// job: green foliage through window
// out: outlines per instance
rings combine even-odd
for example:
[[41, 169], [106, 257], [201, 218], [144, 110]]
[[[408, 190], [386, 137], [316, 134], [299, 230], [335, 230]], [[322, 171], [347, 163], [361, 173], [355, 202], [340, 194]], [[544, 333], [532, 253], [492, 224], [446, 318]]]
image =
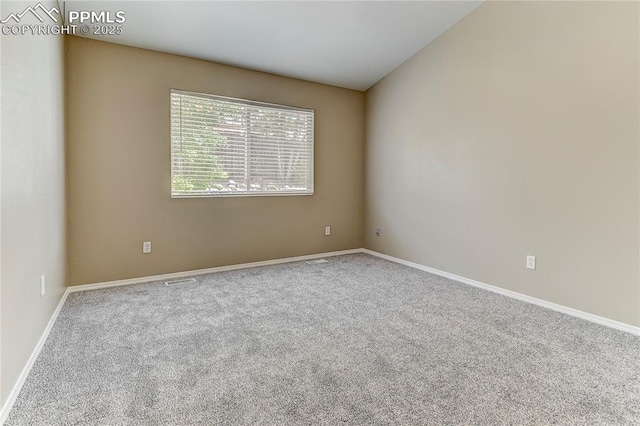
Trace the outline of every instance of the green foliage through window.
[[303, 109], [172, 90], [171, 101], [172, 196], [300, 194], [313, 194], [313, 125], [314, 115], [312, 110]]

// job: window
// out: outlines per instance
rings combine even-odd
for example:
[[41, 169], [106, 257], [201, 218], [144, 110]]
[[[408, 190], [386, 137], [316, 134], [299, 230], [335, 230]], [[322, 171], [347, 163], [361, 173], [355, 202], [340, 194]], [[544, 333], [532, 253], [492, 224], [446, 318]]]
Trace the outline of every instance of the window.
[[171, 90], [171, 197], [313, 194], [314, 114], [312, 110], [175, 90]]

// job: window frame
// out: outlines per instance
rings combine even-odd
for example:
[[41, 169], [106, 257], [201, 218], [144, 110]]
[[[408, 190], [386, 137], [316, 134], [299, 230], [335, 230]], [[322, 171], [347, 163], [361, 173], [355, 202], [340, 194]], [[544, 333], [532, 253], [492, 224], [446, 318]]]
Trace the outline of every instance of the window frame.
[[[313, 196], [315, 193], [315, 109], [245, 99], [192, 91], [174, 88], [171, 88], [169, 92], [169, 126], [170, 174], [170, 195], [172, 199], [195, 198], [219, 198], [250, 197], [268, 197]], [[252, 106], [271, 108], [275, 108], [283, 110], [296, 111], [311, 113], [311, 120], [310, 163], [310, 167], [307, 171], [311, 188], [304, 191], [293, 191], [289, 192], [281, 191], [246, 191], [240, 192], [224, 191], [204, 193], [184, 194], [174, 194], [173, 185], [173, 167], [174, 161], [173, 142], [172, 135], [173, 137], [172, 103], [171, 96], [175, 93], [204, 98], [208, 98], [232, 102]]]

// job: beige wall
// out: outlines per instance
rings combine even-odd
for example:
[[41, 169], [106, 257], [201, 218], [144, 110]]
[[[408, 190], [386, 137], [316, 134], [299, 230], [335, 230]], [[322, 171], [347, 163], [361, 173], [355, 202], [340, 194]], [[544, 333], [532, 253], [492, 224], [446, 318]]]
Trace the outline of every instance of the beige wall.
[[[363, 215], [366, 247], [460, 275], [631, 324], [640, 325], [640, 238], [639, 7], [637, 3], [487, 2], [367, 92], [366, 203], [363, 211], [363, 155], [364, 97], [362, 93], [175, 56], [67, 36], [68, 142], [70, 284], [79, 284], [358, 247], [362, 245]], [[1, 37], [0, 264], [0, 404], [4, 404], [63, 293], [66, 279], [65, 223], [64, 84], [63, 43], [61, 37]], [[316, 194], [312, 197], [213, 198], [172, 200], [169, 196], [169, 91], [172, 87], [316, 109]], [[2, 15], [24, 9], [25, 3], [2, 3]], [[525, 254], [538, 255], [537, 271], [524, 268]], [[141, 241], [153, 240], [153, 254], [141, 255]], [[39, 297], [39, 275], [47, 277], [47, 294]], [[332, 225], [333, 236], [324, 237], [323, 226]], [[376, 226], [382, 227], [382, 237], [373, 236]]]
[[[98, 282], [360, 247], [362, 243], [364, 93], [221, 65], [193, 59], [74, 37], [67, 37], [68, 119], [69, 229], [70, 285]], [[305, 107], [315, 109], [315, 196], [170, 199], [170, 153], [169, 92], [171, 88]], [[152, 240], [153, 254], [142, 255], [142, 241]], [[324, 225], [332, 226], [332, 236], [324, 236]]]
[[[486, 2], [367, 92], [367, 114], [365, 247], [473, 279], [633, 325], [640, 326], [639, 235], [639, 135], [638, 2]], [[525, 270], [526, 254], [538, 256], [538, 270]], [[374, 237], [375, 226], [382, 227], [382, 237]]]
[[[0, 284], [1, 302], [1, 369], [0, 399], [3, 406], [37, 343], [63, 294], [66, 283], [64, 137], [64, 75], [63, 38], [58, 36], [1, 36], [0, 56], [1, 68], [1, 129], [0, 196], [1, 264]], [[23, 10], [29, 3], [2, 2], [2, 16]], [[46, 294], [41, 298], [39, 281], [41, 274], [46, 276]], [[49, 7], [55, 3], [44, 2]]]

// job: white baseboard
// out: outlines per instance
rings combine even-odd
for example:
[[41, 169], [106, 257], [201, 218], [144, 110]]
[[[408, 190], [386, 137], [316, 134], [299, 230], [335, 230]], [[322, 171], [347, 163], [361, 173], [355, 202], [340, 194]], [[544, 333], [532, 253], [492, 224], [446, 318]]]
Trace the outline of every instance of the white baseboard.
[[67, 287], [43, 333], [0, 412], [0, 425], [4, 424], [31, 370], [43, 347], [56, 320], [69, 294], [75, 292], [173, 279], [197, 275], [293, 262], [357, 253], [365, 253], [466, 284], [569, 315], [612, 328], [640, 336], [640, 328], [630, 325], [522, 294], [442, 271], [412, 262], [363, 248], [359, 248], [278, 259], [210, 268], [129, 279], [74, 286]]
[[7, 418], [26, 380], [46, 341], [67, 298], [69, 291], [67, 289], [62, 296], [58, 304], [46, 326], [37, 344], [20, 374], [17, 381], [11, 391], [0, 411], [0, 425], [3, 425]]
[[559, 312], [608, 327], [640, 336], [640, 328], [624, 323], [571, 308], [533, 297], [477, 281], [412, 262], [367, 249], [362, 249], [362, 252], [381, 258], [440, 276], [502, 295]]
[[31, 370], [41, 351], [58, 316], [67, 298], [70, 293], [120, 286], [179, 278], [183, 277], [263, 266], [322, 258], [363, 252], [359, 247], [358, 249], [353, 249], [307, 255], [278, 259], [210, 268], [174, 273], [121, 280], [67, 287], [56, 308], [43, 333], [8, 397], [0, 412], [0, 425], [4, 424]]
[[364, 250], [362, 248], [337, 251], [292, 257], [262, 261], [216, 267], [165, 274], [128, 279], [88, 284], [67, 287], [69, 292], [75, 292], [92, 290], [106, 288], [159, 281], [170, 280], [197, 275], [257, 267], [308, 260], [349, 254], [360, 253]]

